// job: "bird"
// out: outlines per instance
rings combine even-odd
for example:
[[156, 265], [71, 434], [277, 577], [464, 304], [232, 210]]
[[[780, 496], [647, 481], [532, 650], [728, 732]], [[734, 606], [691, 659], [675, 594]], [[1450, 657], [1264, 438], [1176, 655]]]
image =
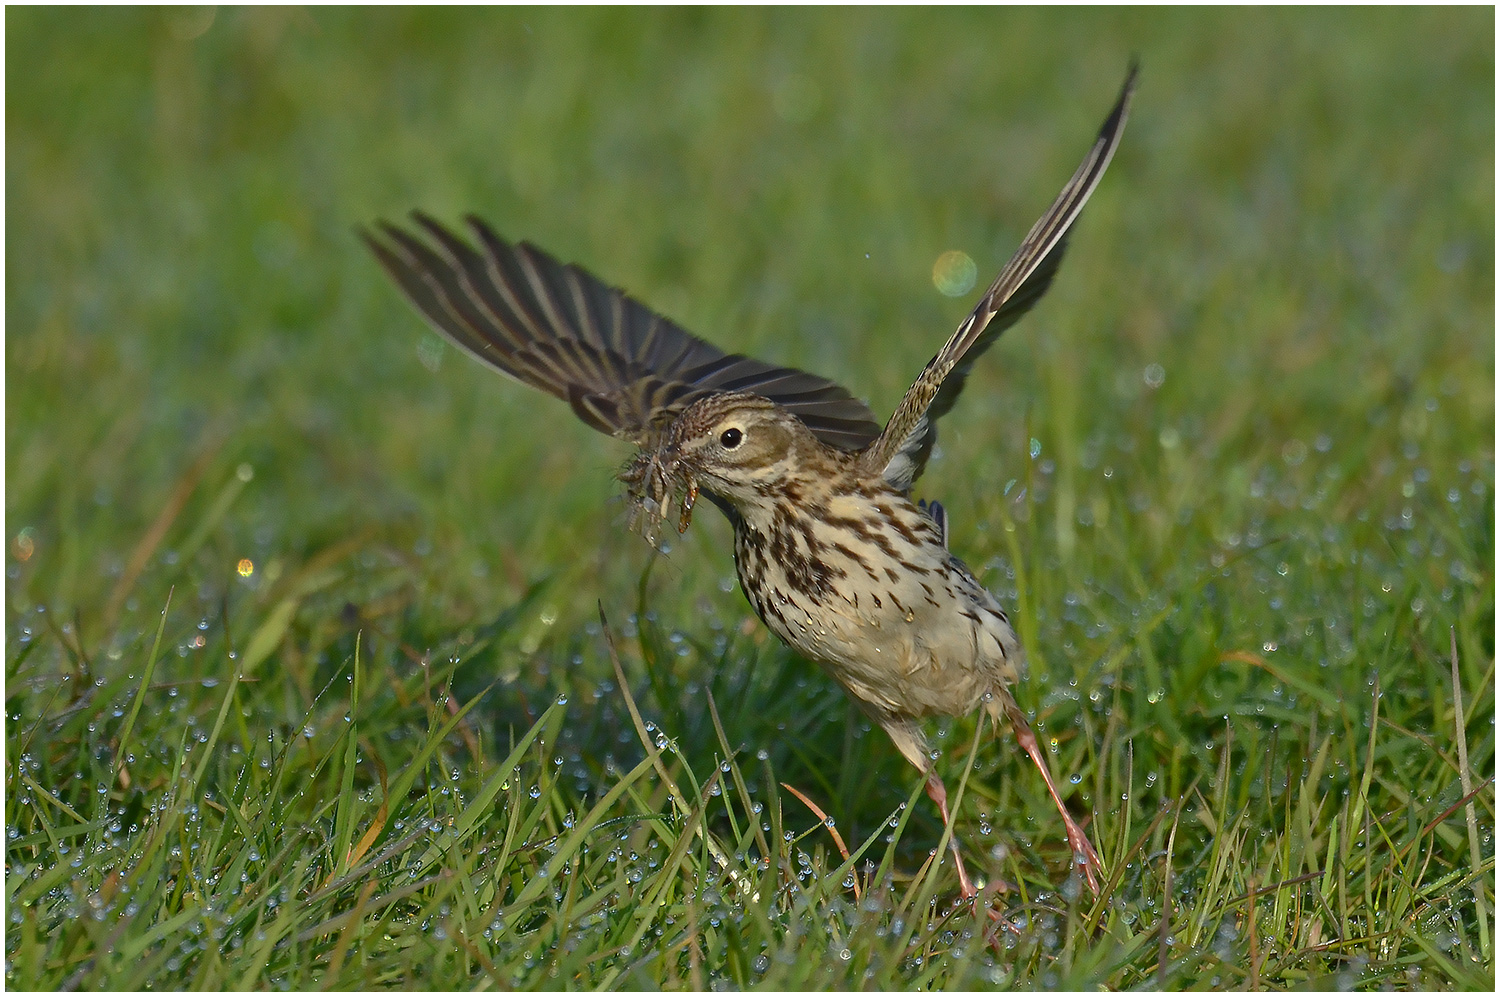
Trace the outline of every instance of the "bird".
[[685, 533], [700, 495], [722, 510], [732, 524], [737, 577], [754, 612], [780, 639], [838, 683], [920, 773], [947, 829], [963, 897], [979, 893], [964, 864], [945, 789], [922, 729], [924, 719], [987, 713], [997, 731], [1006, 723], [1039, 772], [1063, 821], [1075, 867], [1097, 895], [1103, 862], [1061, 798], [1030, 723], [1009, 690], [1024, 675], [1025, 655], [1005, 609], [948, 546], [948, 518], [940, 502], [913, 501], [912, 491], [934, 448], [937, 420], [952, 408], [976, 359], [1041, 298], [1054, 280], [1073, 226], [1119, 147], [1139, 70], [1132, 61], [1117, 100], [1080, 165], [958, 328], [921, 372], [882, 427], [866, 404], [828, 378], [721, 350], [575, 265], [563, 263], [529, 243], [511, 244], [475, 215], [466, 216], [473, 244], [421, 211], [412, 212], [415, 231], [386, 222], [359, 233], [379, 263], [431, 327], [485, 366], [566, 401], [584, 423], [638, 448], [620, 473], [639, 530], [652, 542], [674, 510]]

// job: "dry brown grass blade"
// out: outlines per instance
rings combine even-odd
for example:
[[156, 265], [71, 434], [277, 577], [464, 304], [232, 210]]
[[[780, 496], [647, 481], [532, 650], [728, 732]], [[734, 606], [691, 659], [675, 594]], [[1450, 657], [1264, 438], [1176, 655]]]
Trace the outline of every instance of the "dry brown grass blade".
[[[844, 840], [831, 819], [810, 798], [788, 783], [780, 782], [781, 786], [793, 795], [813, 812], [830, 834], [844, 861], [848, 862], [850, 858], [850, 853]], [[857, 876], [854, 880], [853, 890], [857, 901], [862, 897]]]
[[382, 760], [367, 748], [367, 753], [372, 759], [377, 770], [381, 791], [381, 803], [373, 820], [367, 830], [353, 847], [346, 858], [345, 867], [351, 869], [357, 867], [384, 828], [388, 819], [389, 809], [389, 791], [386, 768]]
[[[1443, 811], [1426, 824], [1421, 830], [1413, 842], [1418, 841], [1431, 832], [1461, 808], [1472, 809], [1472, 800], [1494, 780], [1487, 779], [1482, 783], [1473, 789]], [[1401, 853], [1403, 857], [1410, 849], [1410, 845]]]
[[145, 567], [199, 484], [208, 466], [220, 449], [222, 437], [215, 437], [178, 479], [156, 518], [132, 551], [124, 569], [109, 598], [103, 617], [104, 634], [112, 632], [121, 609]]

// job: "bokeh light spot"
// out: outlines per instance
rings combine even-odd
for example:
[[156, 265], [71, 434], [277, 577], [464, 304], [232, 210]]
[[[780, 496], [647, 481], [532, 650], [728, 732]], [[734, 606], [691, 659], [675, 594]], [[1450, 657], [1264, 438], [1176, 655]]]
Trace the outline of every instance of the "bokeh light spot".
[[940, 293], [946, 296], [955, 297], [968, 293], [975, 285], [977, 277], [977, 266], [972, 258], [966, 253], [960, 250], [950, 250], [941, 254], [934, 263], [932, 274], [933, 283]]

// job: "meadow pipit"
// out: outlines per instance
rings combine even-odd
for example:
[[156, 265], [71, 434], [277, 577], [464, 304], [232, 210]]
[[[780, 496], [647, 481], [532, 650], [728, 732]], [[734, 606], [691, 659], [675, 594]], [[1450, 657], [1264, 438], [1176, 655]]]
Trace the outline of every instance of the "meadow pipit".
[[[428, 240], [386, 223], [365, 239], [381, 263], [431, 325], [482, 363], [563, 399], [589, 426], [636, 444], [639, 453], [621, 474], [649, 539], [674, 508], [684, 531], [701, 490], [733, 523], [735, 560], [741, 587], [759, 617], [779, 637], [834, 678], [921, 772], [946, 825], [950, 820], [946, 793], [918, 723], [925, 717], [965, 715], [983, 706], [998, 726], [1003, 716], [1042, 775], [1064, 822], [1076, 864], [1097, 893], [1100, 859], [1056, 789], [1029, 722], [1008, 690], [1024, 668], [1023, 651], [1002, 607], [947, 546], [946, 518], [939, 504], [915, 504], [909, 494], [934, 445], [936, 420], [952, 407], [974, 361], [1043, 295], [1056, 274], [1071, 227], [1104, 173], [1120, 140], [1136, 76], [1132, 66], [1116, 103], [1083, 162], [972, 311], [912, 385], [883, 430], [863, 403], [826, 378], [721, 351], [575, 266], [564, 265], [529, 244], [510, 245], [477, 218], [469, 217], [477, 249], [420, 212], [413, 217]], [[955, 836], [952, 853], [965, 897], [975, 894]]]

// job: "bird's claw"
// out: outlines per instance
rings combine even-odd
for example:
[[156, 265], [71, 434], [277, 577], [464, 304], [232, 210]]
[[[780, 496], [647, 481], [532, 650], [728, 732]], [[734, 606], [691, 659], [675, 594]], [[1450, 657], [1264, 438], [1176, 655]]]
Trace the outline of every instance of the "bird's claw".
[[1075, 868], [1082, 873], [1092, 895], [1097, 898], [1101, 891], [1099, 877], [1103, 870], [1103, 865], [1099, 856], [1080, 827], [1069, 819], [1066, 831], [1067, 840], [1073, 856], [1072, 860]]

